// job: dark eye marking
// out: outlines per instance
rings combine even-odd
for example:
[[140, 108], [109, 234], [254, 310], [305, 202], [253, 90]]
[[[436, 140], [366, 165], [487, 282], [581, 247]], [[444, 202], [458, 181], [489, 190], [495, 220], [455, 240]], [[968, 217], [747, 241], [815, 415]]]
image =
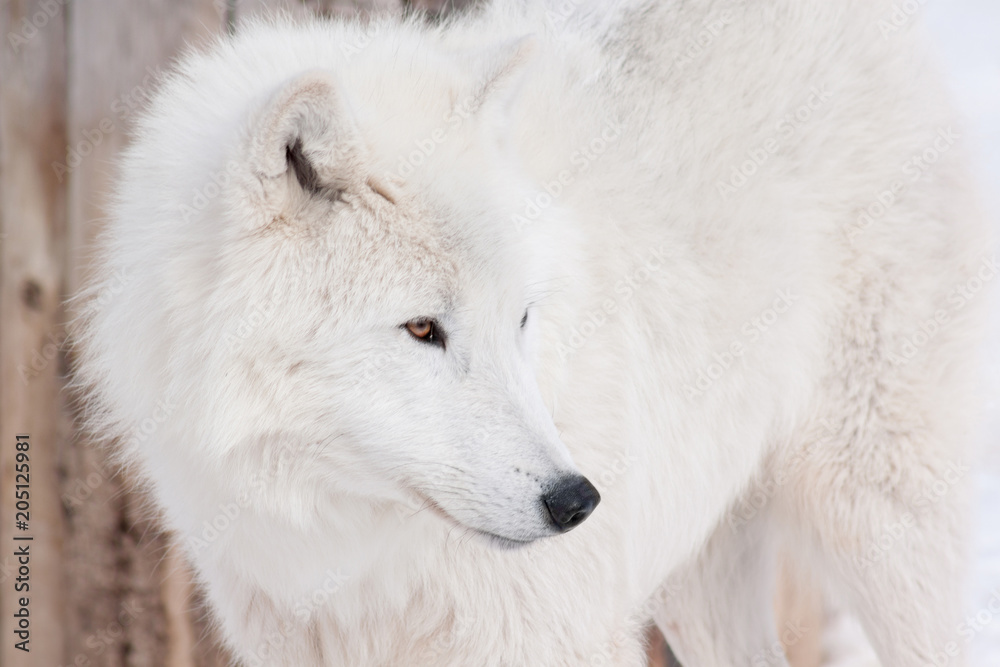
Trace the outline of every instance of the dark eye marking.
[[528, 317], [528, 313], [527, 309], [526, 309], [522, 318], [521, 317], [520, 326], [522, 329], [525, 327]]
[[408, 331], [412, 337], [421, 342], [445, 348], [446, 337], [440, 326], [435, 320], [427, 318], [419, 318], [406, 323], [401, 326]]

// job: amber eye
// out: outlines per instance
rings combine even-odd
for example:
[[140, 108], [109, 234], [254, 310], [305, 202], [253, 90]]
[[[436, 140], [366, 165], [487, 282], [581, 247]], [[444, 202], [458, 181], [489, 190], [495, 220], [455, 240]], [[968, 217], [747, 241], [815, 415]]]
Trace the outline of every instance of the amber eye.
[[444, 347], [444, 337], [436, 321], [431, 319], [420, 319], [407, 322], [404, 326], [411, 335], [419, 341]]
[[433, 333], [433, 323], [429, 320], [420, 320], [407, 323], [406, 326], [407, 330], [415, 337], [419, 339], [423, 339], [429, 336]]

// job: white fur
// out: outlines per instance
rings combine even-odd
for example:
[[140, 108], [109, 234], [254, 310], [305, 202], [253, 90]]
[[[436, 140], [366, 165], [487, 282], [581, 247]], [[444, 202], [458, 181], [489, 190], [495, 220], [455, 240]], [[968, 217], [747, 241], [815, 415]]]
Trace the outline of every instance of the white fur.
[[[959, 148], [941, 138], [939, 159], [925, 169], [910, 163], [954, 123], [911, 22], [884, 36], [889, 0], [560, 3], [526, 8], [507, 0], [439, 27], [392, 16], [365, 23], [254, 21], [202, 53], [189, 54], [164, 82], [121, 164], [118, 194], [79, 341], [79, 373], [95, 430], [118, 440], [121, 459], [144, 481], [199, 575], [228, 643], [248, 665], [641, 665], [643, 626], [656, 621], [686, 666], [784, 664], [769, 611], [773, 548], [782, 541], [817, 570], [857, 613], [885, 667], [923, 665], [956, 642], [965, 519], [961, 476], [982, 297], [955, 292], [994, 259], [968, 192]], [[539, 494], [556, 476], [577, 471], [592, 479], [604, 498], [591, 517], [572, 532], [553, 537]], [[413, 340], [401, 324], [436, 316], [449, 337], [445, 350]], [[297, 141], [321, 189], [303, 189], [285, 155]], [[859, 219], [895, 181], [906, 187], [880, 215]], [[741, 187], [720, 188], [740, 167], [752, 173]], [[482, 533], [533, 543], [508, 550]], [[938, 310], [948, 317], [928, 335], [919, 332]], [[942, 479], [948, 492], [926, 495]]]

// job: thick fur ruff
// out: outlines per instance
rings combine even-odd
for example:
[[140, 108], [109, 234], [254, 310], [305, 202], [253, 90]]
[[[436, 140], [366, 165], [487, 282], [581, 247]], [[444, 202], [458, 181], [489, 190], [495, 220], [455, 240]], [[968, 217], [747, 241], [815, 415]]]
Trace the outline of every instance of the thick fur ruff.
[[[962, 663], [958, 608], [965, 541], [964, 479], [983, 291], [999, 270], [970, 195], [952, 114], [924, 57], [915, 19], [884, 0], [522, 3], [505, 0], [438, 26], [410, 17], [303, 24], [263, 19], [187, 58], [163, 82], [120, 165], [117, 195], [78, 336], [79, 374], [94, 431], [108, 436], [151, 494], [206, 589], [211, 608], [235, 654], [247, 665], [642, 665], [643, 629], [655, 621], [688, 667], [785, 664], [769, 609], [774, 552], [779, 544], [817, 571], [858, 616], [885, 667]], [[581, 526], [558, 536], [546, 504], [558, 482], [582, 474], [595, 484], [603, 500]], [[433, 322], [437, 342], [417, 339], [405, 324]]]

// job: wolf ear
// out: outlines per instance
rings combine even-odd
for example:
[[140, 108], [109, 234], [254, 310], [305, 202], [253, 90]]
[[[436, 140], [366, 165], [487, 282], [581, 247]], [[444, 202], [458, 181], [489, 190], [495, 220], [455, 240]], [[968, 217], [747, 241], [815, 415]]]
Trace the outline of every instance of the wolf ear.
[[474, 114], [484, 108], [499, 104], [501, 111], [505, 112], [514, 99], [526, 72], [539, 51], [539, 41], [534, 35], [527, 35], [499, 45], [477, 54], [476, 58], [479, 62], [480, 78], [477, 85], [473, 90], [469, 107], [469, 113]]
[[357, 173], [354, 163], [359, 159], [360, 140], [356, 126], [335, 80], [329, 73], [315, 71], [301, 75], [280, 89], [266, 104], [251, 130], [248, 160], [252, 173], [261, 186], [262, 204], [273, 213], [280, 212], [291, 198], [302, 191], [336, 197], [351, 184], [351, 173]]

